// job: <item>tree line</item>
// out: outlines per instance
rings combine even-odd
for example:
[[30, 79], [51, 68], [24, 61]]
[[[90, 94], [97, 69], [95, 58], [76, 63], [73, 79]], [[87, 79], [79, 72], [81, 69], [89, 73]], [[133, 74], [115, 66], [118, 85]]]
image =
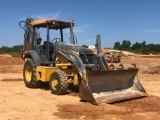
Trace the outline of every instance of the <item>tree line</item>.
[[[140, 43], [141, 42], [137, 42], [133, 44], [130, 44], [132, 43], [128, 40], [123, 40], [122, 43], [118, 42], [115, 42], [114, 45], [113, 49], [120, 50], [124, 50], [129, 51], [140, 54], [160, 54], [160, 44], [147, 44], [146, 41], [144, 41]], [[21, 49], [23, 48], [23, 45], [17, 45], [12, 47], [2, 46], [0, 49], [0, 54], [11, 54], [13, 56], [17, 56], [18, 58], [20, 50]], [[89, 46], [84, 46], [87, 47]]]
[[2, 46], [0, 49], [0, 54], [11, 54], [12, 56], [19, 57], [20, 48], [21, 50], [23, 47], [23, 45], [17, 45], [12, 47]]
[[160, 44], [147, 44], [146, 41], [144, 41], [140, 43], [141, 42], [137, 42], [133, 44], [130, 44], [132, 43], [128, 40], [123, 40], [122, 43], [118, 42], [115, 42], [113, 49], [120, 50], [124, 50], [129, 51], [140, 54], [160, 54]]

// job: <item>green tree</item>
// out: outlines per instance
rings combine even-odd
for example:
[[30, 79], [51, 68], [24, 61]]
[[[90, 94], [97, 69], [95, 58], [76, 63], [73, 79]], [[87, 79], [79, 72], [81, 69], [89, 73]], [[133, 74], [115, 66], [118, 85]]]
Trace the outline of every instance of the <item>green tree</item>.
[[131, 45], [131, 42], [128, 40], [124, 40], [123, 39], [122, 43], [121, 47], [122, 45], [122, 50], [129, 50]]
[[[121, 43], [117, 42], [114, 44], [114, 48], [117, 49], [122, 50], [126, 50], [141, 54], [151, 54], [149, 53], [156, 54], [160, 54], [160, 44], [148, 44], [147, 46], [146, 41], [144, 41], [141, 43], [138, 42], [134, 43], [131, 47], [131, 42], [128, 40], [123, 40], [121, 45], [119, 44]], [[119, 47], [120, 45], [120, 48], [117, 47]]]
[[143, 47], [147, 46], [146, 45], [146, 41], [143, 41], [142, 44]]
[[86, 45], [82, 45], [82, 47], [88, 48], [88, 46]]
[[135, 50], [137, 50], [141, 48], [142, 47], [140, 43], [136, 42], [136, 43], [132, 45], [132, 49]]
[[121, 45], [120, 42], [115, 42], [114, 47], [112, 48], [117, 49], [121, 49]]
[[12, 47], [2, 46], [0, 49], [0, 54], [5, 54], [5, 53], [13, 55], [19, 56], [19, 52], [21, 48], [22, 50], [23, 46], [21, 45], [17, 45]]

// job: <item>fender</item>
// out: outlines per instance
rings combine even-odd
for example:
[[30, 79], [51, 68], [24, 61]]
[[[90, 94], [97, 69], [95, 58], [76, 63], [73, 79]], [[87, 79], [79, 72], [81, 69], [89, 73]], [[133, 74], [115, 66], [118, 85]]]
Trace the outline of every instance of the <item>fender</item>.
[[35, 64], [35, 66], [39, 66], [41, 62], [40, 61], [40, 57], [37, 51], [33, 50], [30, 50], [26, 52], [24, 58], [31, 58]]

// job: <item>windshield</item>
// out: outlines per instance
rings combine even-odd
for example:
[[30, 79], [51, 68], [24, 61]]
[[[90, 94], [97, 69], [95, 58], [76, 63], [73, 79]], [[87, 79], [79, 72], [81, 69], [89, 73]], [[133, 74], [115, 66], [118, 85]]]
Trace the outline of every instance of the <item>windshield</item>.
[[[57, 42], [55, 41], [60, 42], [61, 41], [61, 37], [60, 30], [58, 30], [50, 29], [49, 32], [49, 41], [52, 42]], [[70, 43], [70, 40], [69, 40], [71, 36], [70, 33], [70, 29], [64, 29], [62, 30], [63, 36], [62, 38], [64, 42], [69, 43]], [[47, 29], [45, 28], [40, 28], [39, 31], [41, 38], [42, 38], [40, 46], [41, 45], [43, 45], [44, 41], [47, 41]]]

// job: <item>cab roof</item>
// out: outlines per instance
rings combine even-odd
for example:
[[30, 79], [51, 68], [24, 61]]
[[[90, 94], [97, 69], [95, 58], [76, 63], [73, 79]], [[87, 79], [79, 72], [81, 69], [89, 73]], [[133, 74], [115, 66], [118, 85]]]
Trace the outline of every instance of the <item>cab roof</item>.
[[[70, 28], [70, 22], [63, 21], [59, 20], [43, 19], [39, 20], [36, 20], [30, 23], [31, 26], [34, 27], [42, 27], [47, 28], [47, 25], [49, 25], [50, 29], [61, 29]], [[72, 26], [74, 26], [74, 23], [72, 23]]]

